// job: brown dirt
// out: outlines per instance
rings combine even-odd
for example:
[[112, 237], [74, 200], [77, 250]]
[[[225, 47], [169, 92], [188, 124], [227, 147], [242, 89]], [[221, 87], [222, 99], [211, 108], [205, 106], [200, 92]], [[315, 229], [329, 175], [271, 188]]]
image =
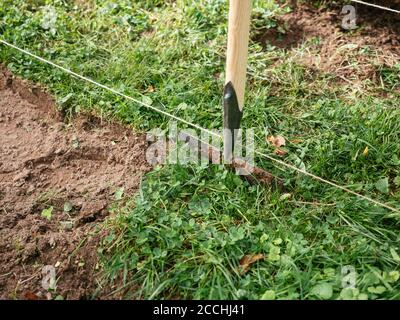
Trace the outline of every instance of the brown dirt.
[[[355, 5], [357, 10], [357, 28], [354, 32], [345, 30], [341, 28], [343, 16], [341, 12], [343, 5], [333, 4], [328, 7], [324, 6], [319, 9], [309, 4], [301, 4], [295, 11], [284, 15], [277, 21], [280, 28], [285, 30], [284, 34], [276, 28], [262, 30], [254, 35], [254, 40], [265, 46], [270, 45], [290, 51], [294, 60], [314, 70], [335, 75], [340, 79], [352, 83], [370, 79], [378, 82], [379, 69], [383, 67], [392, 67], [400, 61], [400, 16], [393, 13], [388, 13], [378, 9], [373, 9], [360, 5]], [[301, 45], [308, 40], [307, 50], [300, 50]]]
[[[117, 124], [105, 123], [93, 116], [80, 116], [68, 124], [63, 122], [51, 97], [40, 89], [17, 79], [0, 66], [0, 278], [0, 299], [48, 299], [60, 295], [67, 299], [84, 299], [93, 297], [97, 288], [96, 276], [99, 271], [97, 252], [97, 246], [104, 231], [96, 232], [96, 228], [108, 214], [107, 207], [115, 200], [114, 192], [123, 187], [125, 196], [131, 194], [137, 189], [143, 174], [151, 169], [144, 158], [147, 145], [144, 135], [137, 135]], [[56, 270], [57, 284], [55, 292], [49, 292], [42, 287], [43, 269], [46, 265], [54, 266]], [[42, 210], [53, 206], [51, 221], [41, 216]], [[65, 203], [72, 204], [72, 210], [64, 210]]]

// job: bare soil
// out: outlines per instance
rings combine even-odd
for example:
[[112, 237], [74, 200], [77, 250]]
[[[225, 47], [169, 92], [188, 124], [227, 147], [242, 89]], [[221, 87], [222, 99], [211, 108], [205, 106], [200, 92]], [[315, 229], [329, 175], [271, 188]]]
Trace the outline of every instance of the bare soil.
[[[261, 30], [256, 34], [254, 40], [265, 46], [271, 45], [291, 52], [294, 60], [314, 70], [335, 75], [339, 79], [352, 83], [370, 79], [374, 81], [379, 81], [379, 70], [386, 67], [391, 68], [400, 61], [400, 15], [352, 3], [356, 7], [357, 21], [356, 19], [357, 29], [348, 31], [342, 28], [342, 21], [344, 17], [342, 13], [343, 4], [334, 3], [327, 7], [317, 8], [309, 4], [299, 4], [296, 10], [282, 16], [277, 22], [280, 28], [273, 28]], [[307, 50], [301, 50], [301, 45], [307, 41]]]
[[[98, 227], [108, 214], [109, 205], [115, 201], [115, 191], [124, 188], [124, 195], [130, 195], [136, 191], [143, 175], [151, 169], [146, 161], [145, 152], [148, 145], [143, 135], [136, 135], [132, 131], [117, 124], [103, 121], [93, 116], [80, 116], [69, 123], [64, 122], [57, 110], [53, 99], [41, 89], [13, 77], [10, 73], [0, 66], [0, 290], [0, 299], [50, 299], [59, 295], [66, 299], [102, 298], [102, 290], [98, 291], [97, 278], [99, 270], [97, 247], [105, 232]], [[55, 292], [44, 289], [42, 281], [49, 274], [43, 266], [55, 267], [57, 280]], [[50, 220], [42, 216], [42, 211], [54, 207]]]

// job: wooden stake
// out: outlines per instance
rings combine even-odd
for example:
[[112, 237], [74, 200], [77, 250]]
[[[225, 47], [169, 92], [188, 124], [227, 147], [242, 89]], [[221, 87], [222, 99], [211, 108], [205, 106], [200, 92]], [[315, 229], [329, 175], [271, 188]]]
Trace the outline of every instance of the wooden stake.
[[230, 0], [228, 39], [226, 75], [226, 80], [224, 92], [224, 162], [230, 164], [233, 158], [236, 138], [242, 117], [245, 97], [246, 77], [247, 70], [248, 52], [251, 13], [252, 5], [252, 0]]
[[230, 0], [229, 22], [228, 37], [227, 62], [226, 71], [226, 84], [231, 82], [236, 94], [240, 111], [242, 111], [244, 106], [246, 79], [248, 55], [249, 36], [250, 30], [250, 24], [252, 5], [252, 0]]

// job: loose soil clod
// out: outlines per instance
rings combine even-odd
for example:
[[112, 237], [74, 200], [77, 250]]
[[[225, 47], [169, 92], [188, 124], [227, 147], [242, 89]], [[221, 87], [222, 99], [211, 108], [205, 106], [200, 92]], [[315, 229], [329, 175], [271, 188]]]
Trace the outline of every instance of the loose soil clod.
[[[143, 135], [136, 135], [120, 125], [111, 123], [102, 123], [100, 119], [89, 116], [80, 116], [69, 124], [64, 123], [51, 97], [39, 88], [31, 86], [15, 78], [4, 69], [0, 69], [0, 282], [0, 298], [45, 299], [59, 295], [69, 299], [91, 298], [96, 288], [95, 277], [97, 270], [97, 248], [101, 235], [94, 232], [98, 222], [108, 215], [108, 206], [114, 199], [114, 191], [124, 187], [124, 194], [130, 194], [137, 189], [144, 173], [150, 170], [145, 157], [147, 143]], [[50, 293], [42, 287], [42, 268], [47, 265], [56, 267], [57, 285], [56, 292]], [[42, 209], [53, 207], [50, 221], [41, 215]]]

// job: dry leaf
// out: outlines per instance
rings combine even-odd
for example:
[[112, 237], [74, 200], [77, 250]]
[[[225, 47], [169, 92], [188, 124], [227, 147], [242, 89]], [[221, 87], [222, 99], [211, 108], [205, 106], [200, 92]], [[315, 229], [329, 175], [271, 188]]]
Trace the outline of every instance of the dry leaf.
[[24, 296], [26, 300], [39, 300], [39, 297], [34, 293], [30, 291], [26, 291], [28, 292], [25, 292]]
[[155, 90], [154, 86], [150, 86], [150, 88], [149, 86], [145, 92], [151, 93], [155, 92]]
[[273, 144], [275, 140], [275, 137], [273, 136], [268, 136], [266, 140], [271, 143]]
[[288, 193], [283, 194], [282, 197], [281, 195], [279, 199], [282, 201], [288, 199], [290, 199], [292, 196], [292, 194]]
[[243, 273], [246, 273], [254, 263], [260, 260], [264, 259], [265, 256], [262, 254], [257, 254], [255, 255], [246, 255], [240, 260], [240, 264]]
[[283, 156], [287, 154], [287, 152], [285, 150], [278, 148], [275, 150], [275, 154], [281, 156]]
[[287, 151], [284, 150], [279, 147], [284, 146], [286, 145], [286, 141], [284, 137], [280, 136], [268, 136], [266, 140], [272, 144], [273, 144], [275, 148], [274, 152], [276, 155], [283, 156], [287, 154]]
[[284, 137], [280, 136], [275, 136], [277, 137], [272, 136], [268, 136], [270, 137], [267, 137], [267, 141], [271, 143], [276, 147], [278, 148], [286, 145], [286, 141]]
[[280, 136], [276, 136], [278, 137], [275, 137], [274, 143], [275, 147], [280, 148], [278, 147], [284, 146], [286, 145], [286, 141], [284, 137]]

